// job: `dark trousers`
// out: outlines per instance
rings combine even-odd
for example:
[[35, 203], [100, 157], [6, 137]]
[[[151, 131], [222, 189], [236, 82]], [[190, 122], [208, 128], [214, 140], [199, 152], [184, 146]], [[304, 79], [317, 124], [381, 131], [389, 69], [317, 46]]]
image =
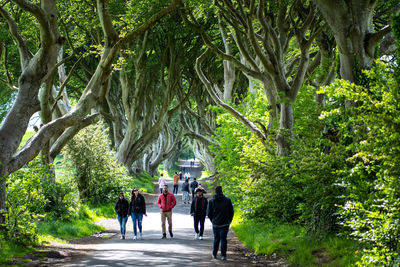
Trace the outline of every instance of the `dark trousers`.
[[195, 190], [192, 190], [192, 201], [194, 199], [195, 195]]
[[179, 185], [178, 184], [174, 184], [173, 187], [173, 194], [178, 194], [178, 189]]
[[214, 241], [213, 244], [213, 255], [216, 256], [219, 249], [219, 245], [221, 242], [221, 255], [222, 257], [226, 257], [227, 247], [227, 235], [229, 230], [229, 226], [219, 227], [218, 228], [213, 226]]
[[[195, 215], [194, 218], [194, 228], [196, 233], [199, 233], [199, 236], [203, 236], [204, 229], [205, 217], [206, 216], [201, 216]], [[200, 222], [200, 232], [198, 226]]]

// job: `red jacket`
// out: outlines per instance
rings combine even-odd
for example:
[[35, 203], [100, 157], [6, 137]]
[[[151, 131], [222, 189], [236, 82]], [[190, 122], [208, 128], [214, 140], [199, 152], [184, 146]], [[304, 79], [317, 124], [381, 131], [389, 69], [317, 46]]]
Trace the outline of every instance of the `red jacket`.
[[163, 193], [159, 195], [157, 203], [159, 207], [163, 212], [167, 212], [172, 210], [175, 206], [176, 204], [176, 200], [174, 195], [168, 192], [167, 195], [166, 199]]

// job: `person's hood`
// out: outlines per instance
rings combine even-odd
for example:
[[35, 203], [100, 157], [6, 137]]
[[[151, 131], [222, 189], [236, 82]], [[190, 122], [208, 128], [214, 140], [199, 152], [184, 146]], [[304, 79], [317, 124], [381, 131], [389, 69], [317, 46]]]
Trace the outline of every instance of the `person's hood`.
[[222, 194], [216, 194], [215, 196], [214, 194], [214, 198], [216, 201], [220, 201], [220, 200], [224, 199], [224, 195]]

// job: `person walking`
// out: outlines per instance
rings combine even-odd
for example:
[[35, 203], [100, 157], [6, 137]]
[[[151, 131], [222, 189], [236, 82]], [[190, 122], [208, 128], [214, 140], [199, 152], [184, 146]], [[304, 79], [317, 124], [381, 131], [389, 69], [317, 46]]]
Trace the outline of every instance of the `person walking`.
[[183, 179], [183, 175], [181, 170], [179, 173], [179, 179], [182, 180]]
[[195, 195], [195, 191], [198, 186], [198, 181], [197, 183], [196, 179], [195, 177], [193, 181], [190, 185], [190, 186], [192, 194], [192, 200], [194, 199]]
[[190, 203], [189, 190], [189, 183], [187, 179], [186, 179], [184, 183], [183, 182], [181, 190], [182, 192], [182, 200], [184, 204], [189, 203]]
[[165, 184], [166, 186], [166, 181], [163, 175], [163, 173], [161, 173], [158, 181], [160, 192], [161, 195], [163, 192], [163, 188]]
[[212, 258], [216, 258], [219, 247], [220, 242], [221, 244], [221, 259], [226, 261], [227, 243], [227, 235], [229, 230], [229, 226], [233, 218], [234, 213], [233, 206], [231, 200], [223, 195], [222, 188], [220, 185], [215, 188], [215, 194], [213, 198], [209, 202], [207, 209], [207, 215], [211, 222], [213, 227], [214, 240], [213, 245]]
[[146, 206], [144, 197], [140, 194], [137, 188], [133, 188], [131, 195], [131, 203], [130, 201], [129, 207], [128, 214], [130, 214], [132, 219], [133, 225], [133, 232], [134, 234], [133, 239], [136, 240], [138, 235], [137, 234], [137, 227], [139, 230], [139, 238], [142, 239], [142, 225], [143, 215], [147, 216], [146, 211]]
[[115, 205], [115, 210], [117, 214], [117, 219], [120, 225], [120, 231], [121, 235], [120, 239], [125, 239], [126, 228], [126, 224], [128, 219], [128, 213], [129, 205], [128, 201], [124, 198], [124, 194], [122, 193], [120, 193], [118, 197], [118, 199]]
[[173, 177], [173, 194], [178, 194], [179, 180], [179, 176], [177, 172], [176, 171]]
[[[196, 233], [195, 235], [195, 239], [198, 239], [203, 240], [204, 227], [204, 223], [205, 221], [208, 202], [206, 198], [203, 195], [203, 190], [199, 188], [196, 192], [196, 196], [193, 200], [191, 206], [191, 216], [193, 216], [194, 222], [194, 229]], [[200, 232], [198, 226], [200, 223]]]
[[162, 233], [163, 234], [162, 239], [166, 239], [166, 228], [165, 219], [169, 220], [168, 221], [168, 225], [169, 233], [171, 238], [173, 237], [172, 228], [172, 210], [175, 206], [176, 204], [176, 200], [174, 195], [168, 192], [168, 186], [164, 185], [163, 189], [163, 193], [159, 195], [157, 202], [158, 206], [161, 210]]

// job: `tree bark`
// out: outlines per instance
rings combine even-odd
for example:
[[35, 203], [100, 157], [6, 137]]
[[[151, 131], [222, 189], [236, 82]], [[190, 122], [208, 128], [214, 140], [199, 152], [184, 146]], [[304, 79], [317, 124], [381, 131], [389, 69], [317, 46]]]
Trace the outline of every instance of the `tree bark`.
[[370, 68], [373, 64], [376, 46], [378, 41], [385, 33], [387, 29], [382, 29], [383, 31], [374, 33], [372, 24], [374, 8], [376, 4], [377, 0], [352, 0], [348, 1], [342, 0], [313, 0], [316, 4], [332, 31], [338, 47], [340, 62], [340, 74], [342, 79], [357, 83], [358, 81], [356, 70], [366, 69]]

